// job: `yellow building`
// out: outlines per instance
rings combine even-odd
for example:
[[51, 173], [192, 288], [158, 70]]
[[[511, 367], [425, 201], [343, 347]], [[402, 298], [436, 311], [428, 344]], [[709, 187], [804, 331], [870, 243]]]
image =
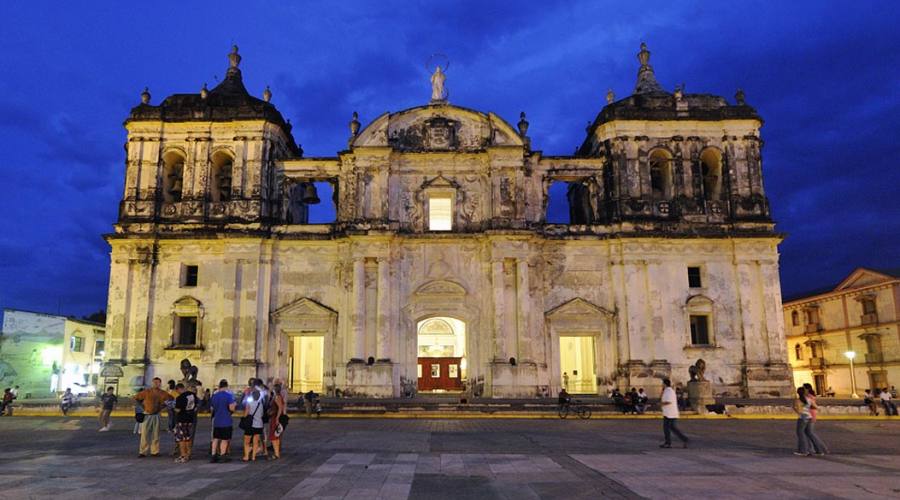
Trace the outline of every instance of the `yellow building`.
[[[856, 393], [861, 396], [866, 388], [883, 388], [900, 383], [900, 280], [897, 272], [887, 273], [859, 267], [832, 290], [788, 301], [783, 304], [787, 346], [795, 384], [812, 383], [818, 393], [834, 392], [838, 397], [851, 395], [855, 382]], [[851, 380], [851, 356], [855, 381]]]

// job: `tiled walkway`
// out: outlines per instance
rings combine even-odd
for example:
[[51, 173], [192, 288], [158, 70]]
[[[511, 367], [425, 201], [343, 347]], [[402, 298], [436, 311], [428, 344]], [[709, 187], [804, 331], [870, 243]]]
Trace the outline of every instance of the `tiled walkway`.
[[[171, 498], [175, 497], [208, 498], [489, 499], [572, 498], [900, 498], [900, 422], [821, 422], [820, 433], [835, 453], [823, 458], [804, 458], [792, 456], [793, 422], [780, 421], [684, 421], [680, 427], [694, 439], [692, 448], [659, 450], [660, 422], [653, 421], [401, 420], [293, 420], [286, 435], [282, 460], [212, 464], [200, 457], [185, 465], [173, 464], [171, 457], [137, 459], [137, 439], [125, 418], [116, 421], [112, 432], [98, 434], [91, 419], [33, 418], [0, 418], [0, 498]], [[208, 447], [208, 426], [205, 421], [198, 432], [197, 455]], [[163, 455], [172, 451], [171, 435], [163, 434]]]

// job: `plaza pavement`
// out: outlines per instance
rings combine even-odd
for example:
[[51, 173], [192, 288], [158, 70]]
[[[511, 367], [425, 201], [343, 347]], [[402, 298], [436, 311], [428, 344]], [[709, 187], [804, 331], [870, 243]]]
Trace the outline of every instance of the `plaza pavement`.
[[793, 457], [793, 421], [778, 420], [684, 420], [679, 425], [693, 440], [689, 449], [658, 449], [662, 428], [659, 420], [457, 420], [333, 419], [311, 420], [295, 416], [286, 432], [283, 459], [270, 462], [211, 464], [200, 454], [208, 448], [209, 424], [205, 417], [198, 432], [197, 458], [186, 465], [175, 464], [168, 455], [173, 448], [171, 435], [162, 434], [162, 457], [137, 459], [137, 436], [132, 434], [133, 419], [116, 418], [111, 432], [97, 433], [94, 419], [51, 417], [1, 417], [0, 422], [0, 498], [203, 498], [494, 499], [558, 498], [563, 499], [630, 498], [900, 498], [900, 421], [820, 421], [819, 432], [834, 453], [822, 458]]

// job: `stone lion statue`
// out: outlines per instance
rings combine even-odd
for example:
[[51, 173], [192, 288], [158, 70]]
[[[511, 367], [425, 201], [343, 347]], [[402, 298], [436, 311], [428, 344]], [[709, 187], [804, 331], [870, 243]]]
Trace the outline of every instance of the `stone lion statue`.
[[703, 359], [698, 359], [696, 363], [689, 367], [690, 381], [705, 381], [705, 372], [706, 364]]

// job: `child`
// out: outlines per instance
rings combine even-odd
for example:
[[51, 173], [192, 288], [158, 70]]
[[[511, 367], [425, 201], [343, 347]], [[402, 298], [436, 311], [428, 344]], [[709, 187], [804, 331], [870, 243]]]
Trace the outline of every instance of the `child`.
[[136, 422], [134, 427], [133, 434], [141, 434], [142, 423], [144, 419], [144, 411], [142, 403], [139, 401], [135, 401], [135, 420]]

